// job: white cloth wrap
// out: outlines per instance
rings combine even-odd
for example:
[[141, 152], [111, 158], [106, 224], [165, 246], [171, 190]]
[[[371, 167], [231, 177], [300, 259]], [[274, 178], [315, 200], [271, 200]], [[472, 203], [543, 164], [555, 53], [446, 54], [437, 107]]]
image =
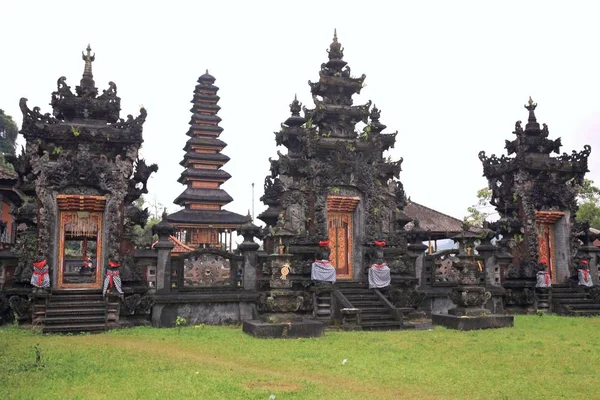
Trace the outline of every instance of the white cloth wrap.
[[[546, 288], [547, 287], [551, 287], [551, 278], [550, 278], [548, 273], [544, 271], [539, 271], [537, 274], [537, 278], [536, 287]], [[546, 275], [548, 275], [548, 284], [546, 281]]]
[[[50, 266], [46, 265], [40, 269], [41, 268], [33, 268], [32, 276], [30, 282], [34, 286], [40, 288], [50, 288], [49, 271], [49, 267]], [[39, 279], [40, 274], [42, 277], [42, 282], [40, 286]]]
[[381, 288], [389, 286], [391, 282], [390, 270], [386, 263], [382, 264], [374, 264], [369, 268], [368, 273], [368, 280], [370, 289], [377, 288]]
[[311, 273], [311, 279], [314, 281], [322, 281], [334, 283], [336, 282], [336, 271], [334, 267], [326, 260], [317, 260], [312, 264]]
[[[582, 286], [591, 287], [593, 286], [590, 270], [579, 269], [578, 272], [578, 285]], [[586, 277], [586, 270], [587, 272], [587, 280], [585, 279]]]

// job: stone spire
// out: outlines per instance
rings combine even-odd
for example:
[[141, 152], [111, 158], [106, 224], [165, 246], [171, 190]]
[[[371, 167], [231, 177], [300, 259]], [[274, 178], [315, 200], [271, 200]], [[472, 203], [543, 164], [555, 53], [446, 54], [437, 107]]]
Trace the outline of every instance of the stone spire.
[[524, 106], [529, 112], [528, 122], [526, 125], [526, 131], [539, 131], [540, 127], [539, 123], [538, 123], [534, 112], [538, 104], [534, 102], [530, 95], [528, 102], [529, 103]]
[[93, 79], [92, 66], [92, 62], [95, 61], [95, 52], [93, 55], [91, 52], [91, 47], [89, 43], [86, 49], [86, 53], [82, 53], [82, 58], [85, 63], [84, 70], [82, 78], [80, 82], [80, 87], [85, 90], [89, 90], [96, 89], [95, 87], [95, 83]]

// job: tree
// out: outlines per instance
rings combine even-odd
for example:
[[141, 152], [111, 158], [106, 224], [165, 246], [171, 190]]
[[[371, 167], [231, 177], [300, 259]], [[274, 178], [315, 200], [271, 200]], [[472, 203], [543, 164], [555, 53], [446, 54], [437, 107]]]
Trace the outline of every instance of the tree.
[[16, 140], [18, 135], [18, 128], [11, 116], [5, 114], [1, 108], [0, 110], [0, 152], [3, 155], [15, 155]]
[[577, 191], [577, 197], [579, 205], [578, 211], [576, 213], [575, 217], [577, 222], [588, 222], [592, 228], [600, 229], [600, 188], [596, 187], [593, 180], [589, 179], [584, 179], [583, 184], [578, 186]]
[[468, 215], [464, 217], [464, 222], [470, 226], [477, 227], [483, 227], [484, 222], [489, 216], [494, 213], [490, 212], [491, 206], [490, 202], [492, 194], [491, 190], [486, 187], [477, 191], [477, 203], [467, 208]]

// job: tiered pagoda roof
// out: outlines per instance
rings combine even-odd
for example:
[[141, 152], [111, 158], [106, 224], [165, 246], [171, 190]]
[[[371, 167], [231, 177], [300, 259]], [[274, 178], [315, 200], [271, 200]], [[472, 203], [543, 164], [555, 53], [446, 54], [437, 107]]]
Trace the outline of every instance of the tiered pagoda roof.
[[190, 138], [184, 147], [185, 155], [180, 164], [185, 167], [178, 181], [187, 187], [173, 202], [185, 208], [173, 214], [168, 217], [169, 222], [180, 224], [213, 224], [231, 227], [237, 227], [245, 222], [245, 217], [222, 209], [223, 206], [233, 201], [232, 197], [219, 187], [232, 176], [219, 168], [229, 161], [229, 157], [221, 153], [227, 144], [218, 138], [223, 130], [219, 125], [221, 119], [217, 114], [220, 109], [218, 102], [220, 98], [217, 94], [219, 88], [214, 85], [215, 78], [206, 71], [199, 79], [195, 88], [190, 126], [187, 134]]

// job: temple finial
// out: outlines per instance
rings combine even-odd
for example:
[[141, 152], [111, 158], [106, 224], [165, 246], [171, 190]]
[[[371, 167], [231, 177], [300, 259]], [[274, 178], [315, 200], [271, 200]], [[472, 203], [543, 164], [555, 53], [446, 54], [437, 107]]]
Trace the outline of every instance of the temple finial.
[[206, 74], [209, 75], [209, 71], [210, 70], [206, 69]]
[[86, 77], [93, 78], [92, 69], [92, 63], [95, 59], [95, 52], [92, 56], [91, 51], [92, 50], [90, 45], [89, 43], [86, 49], [87, 54], [82, 53], [82, 58], [85, 62], [84, 71], [83, 76]]
[[292, 115], [295, 116], [299, 116], [300, 114], [302, 104], [297, 100], [297, 95], [295, 94], [293, 102], [290, 105], [290, 110]]
[[328, 51], [330, 60], [342, 60], [343, 58], [343, 49], [338, 41], [337, 33], [337, 29], [334, 29], [334, 35], [333, 40]]
[[533, 101], [531, 96], [529, 96], [529, 99], [527, 105], [523, 106], [529, 111], [528, 124], [527, 122], [525, 131], [530, 130], [539, 130], [540, 126], [537, 120], [534, 112], [538, 104]]

